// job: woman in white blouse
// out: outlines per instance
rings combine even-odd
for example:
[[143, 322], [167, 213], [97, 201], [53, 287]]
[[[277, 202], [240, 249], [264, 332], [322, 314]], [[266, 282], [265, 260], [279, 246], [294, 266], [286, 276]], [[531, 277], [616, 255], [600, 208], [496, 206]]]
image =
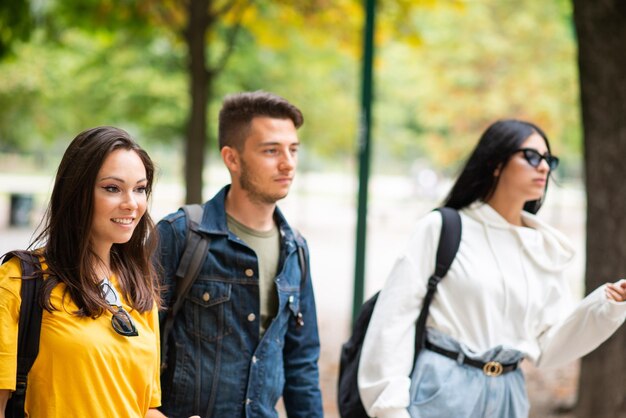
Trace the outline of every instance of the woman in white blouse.
[[359, 367], [359, 392], [366, 411], [372, 417], [456, 417], [528, 417], [529, 406], [524, 379], [519, 364], [524, 357], [539, 366], [556, 367], [585, 355], [607, 339], [626, 318], [626, 280], [601, 286], [577, 304], [569, 297], [568, 278], [562, 273], [575, 254], [566, 238], [534, 215], [540, 208], [546, 192], [550, 173], [558, 166], [558, 159], [551, 154], [548, 139], [541, 129], [533, 124], [517, 120], [502, 120], [491, 125], [483, 134], [446, 200], [444, 205], [459, 210], [462, 221], [462, 239], [457, 255], [447, 275], [438, 286], [427, 320], [427, 341], [414, 366], [415, 323], [422, 305], [428, 279], [434, 270], [435, 256], [441, 225], [439, 212], [431, 212], [418, 222], [405, 249], [398, 258], [379, 297], [365, 339]]

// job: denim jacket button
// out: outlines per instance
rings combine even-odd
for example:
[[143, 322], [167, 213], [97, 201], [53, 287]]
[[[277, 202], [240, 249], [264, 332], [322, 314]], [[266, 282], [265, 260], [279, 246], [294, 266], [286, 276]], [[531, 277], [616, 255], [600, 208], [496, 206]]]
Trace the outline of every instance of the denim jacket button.
[[210, 299], [210, 294], [208, 292], [204, 292], [203, 296], [202, 294], [202, 299], [206, 302], [208, 302]]
[[258, 360], [256, 356], [253, 356], [252, 359], [252, 363], [255, 364]]
[[252, 400], [248, 398], [247, 398], [245, 402], [246, 402], [247, 405], [252, 403]]
[[251, 322], [255, 320], [256, 319], [256, 315], [254, 313], [250, 313], [247, 317], [248, 321]]
[[290, 295], [288, 299], [289, 304], [290, 303], [293, 303], [294, 301], [294, 296], [292, 295]]
[[254, 273], [255, 272], [251, 269], [249, 268], [244, 271], [244, 272], [247, 277], [252, 277]]

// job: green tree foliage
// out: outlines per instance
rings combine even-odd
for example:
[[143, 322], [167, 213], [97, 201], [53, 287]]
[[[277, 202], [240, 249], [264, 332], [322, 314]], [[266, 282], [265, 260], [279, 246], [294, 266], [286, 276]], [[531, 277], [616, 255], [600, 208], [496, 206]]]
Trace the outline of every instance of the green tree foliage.
[[[565, 168], [574, 166], [580, 146], [574, 41], [569, 2], [498, 1], [492, 0], [471, 1], [397, 0], [379, 3], [376, 42], [374, 140], [374, 170], [406, 173], [413, 160], [427, 157], [436, 168], [452, 168], [464, 157], [486, 125], [499, 117], [522, 117], [536, 122], [548, 132], [556, 151], [565, 159]], [[181, 152], [190, 110], [188, 57], [184, 42], [186, 15], [183, 2], [166, 0], [116, 1], [110, 0], [52, 1], [44, 26], [36, 30], [29, 43], [16, 43], [14, 59], [0, 63], [0, 148], [43, 149], [93, 124], [117, 124], [138, 133], [142, 141], [161, 141]], [[363, 18], [362, 1], [353, 0], [260, 1], [221, 15], [207, 35], [207, 68], [218, 68], [208, 99], [208, 138], [215, 138], [217, 110], [224, 95], [234, 91], [264, 89], [283, 95], [303, 108], [306, 121], [301, 133], [306, 146], [302, 157], [305, 166], [326, 167], [333, 161], [345, 170], [345, 160], [354, 158], [356, 151]], [[235, 23], [242, 22], [234, 44], [228, 42]], [[224, 62], [221, 57], [230, 51], [231, 59]], [[213, 141], [208, 151], [217, 151]]]
[[181, 136], [180, 128], [184, 119], [186, 89], [184, 75], [180, 70], [176, 51], [165, 37], [148, 42], [134, 42], [132, 38], [107, 32], [92, 34], [76, 29], [64, 30], [53, 43], [39, 35], [19, 49], [18, 59], [3, 63], [0, 69], [2, 75], [0, 85], [0, 147], [5, 150], [45, 151], [57, 141], [66, 141], [85, 128], [97, 125], [121, 125], [152, 140], [168, 142]]
[[27, 0], [12, 0], [0, 2], [0, 60], [10, 54], [15, 44], [20, 41], [24, 41], [28, 39], [34, 26], [34, 22], [33, 14], [30, 8], [30, 2]]
[[580, 133], [575, 45], [571, 27], [571, 6], [565, 2], [540, 3], [529, 0], [515, 1], [476, 1], [459, 3], [454, 6], [413, 10], [409, 18], [419, 30], [421, 37], [419, 43], [392, 43], [380, 51], [377, 118], [376, 145], [387, 157], [400, 160], [426, 154], [437, 168], [452, 167], [469, 152], [486, 126], [496, 119], [516, 117], [533, 121], [546, 130], [556, 152], [565, 157], [566, 166], [580, 156]]

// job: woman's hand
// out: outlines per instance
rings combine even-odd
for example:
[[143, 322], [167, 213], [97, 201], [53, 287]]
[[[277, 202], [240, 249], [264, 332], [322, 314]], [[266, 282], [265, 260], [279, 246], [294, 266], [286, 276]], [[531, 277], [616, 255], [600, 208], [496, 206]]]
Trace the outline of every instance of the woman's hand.
[[607, 283], [605, 292], [608, 299], [618, 302], [622, 302], [626, 301], [626, 280], [622, 279], [614, 283]]

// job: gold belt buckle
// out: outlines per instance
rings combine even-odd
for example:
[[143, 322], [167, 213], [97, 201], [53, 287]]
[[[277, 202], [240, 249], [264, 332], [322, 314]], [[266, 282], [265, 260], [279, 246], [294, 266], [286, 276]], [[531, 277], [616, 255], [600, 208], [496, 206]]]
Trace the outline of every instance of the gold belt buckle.
[[503, 371], [503, 367], [502, 364], [496, 361], [492, 361], [488, 362], [484, 365], [483, 370], [484, 374], [491, 377], [496, 377], [501, 375]]

